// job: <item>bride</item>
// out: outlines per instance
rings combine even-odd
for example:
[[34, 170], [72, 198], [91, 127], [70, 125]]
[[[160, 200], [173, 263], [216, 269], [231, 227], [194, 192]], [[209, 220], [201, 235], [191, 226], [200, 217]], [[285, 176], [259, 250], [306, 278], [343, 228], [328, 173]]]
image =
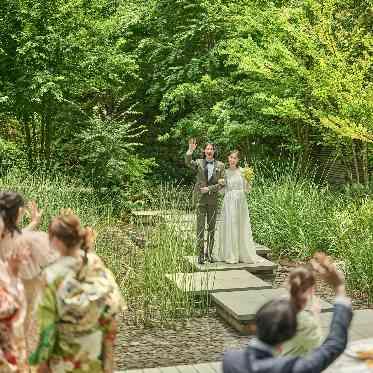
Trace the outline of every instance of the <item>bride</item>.
[[242, 169], [238, 167], [239, 159], [239, 152], [236, 150], [230, 153], [228, 158], [229, 168], [226, 170], [224, 184], [224, 200], [221, 215], [222, 219], [217, 226], [215, 241], [214, 254], [213, 256], [215, 261], [225, 261], [226, 263], [233, 264], [240, 262], [247, 263], [255, 263], [256, 259], [256, 253], [255, 244], [253, 239], [247, 202], [246, 193], [250, 191], [250, 186], [243, 175]]

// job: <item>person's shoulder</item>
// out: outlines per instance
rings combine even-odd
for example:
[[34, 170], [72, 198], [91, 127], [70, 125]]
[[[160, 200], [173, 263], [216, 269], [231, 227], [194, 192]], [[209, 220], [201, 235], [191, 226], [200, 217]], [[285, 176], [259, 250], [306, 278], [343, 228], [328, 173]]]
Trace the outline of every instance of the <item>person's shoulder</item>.
[[24, 229], [21, 233], [20, 238], [31, 245], [35, 245], [45, 247], [49, 247], [49, 237], [47, 233], [46, 232], [34, 230]]
[[217, 161], [217, 166], [220, 168], [225, 168], [225, 164], [223, 162], [219, 161]]
[[232, 373], [251, 372], [251, 368], [248, 366], [249, 360], [246, 358], [245, 354], [246, 356], [245, 350], [229, 350], [224, 353], [222, 368], [223, 373]]

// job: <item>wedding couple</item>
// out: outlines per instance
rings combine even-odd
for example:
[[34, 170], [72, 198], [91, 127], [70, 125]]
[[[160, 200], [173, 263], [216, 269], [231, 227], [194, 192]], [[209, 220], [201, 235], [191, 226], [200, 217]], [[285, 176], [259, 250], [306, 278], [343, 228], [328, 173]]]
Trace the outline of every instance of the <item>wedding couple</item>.
[[[240, 262], [249, 263], [254, 263], [256, 259], [255, 244], [253, 240], [246, 197], [246, 193], [250, 190], [250, 186], [246, 180], [239, 165], [239, 151], [232, 151], [228, 158], [229, 167], [225, 169], [225, 164], [216, 160], [216, 149], [214, 144], [207, 143], [203, 151], [202, 157], [193, 161], [193, 154], [197, 147], [196, 139], [190, 139], [189, 148], [186, 154], [186, 165], [196, 171], [196, 183], [194, 188], [193, 199], [197, 209], [197, 247], [199, 252], [198, 263], [203, 264], [207, 262], [222, 261], [232, 264]], [[218, 197], [220, 191], [224, 191], [224, 200], [221, 213], [222, 219], [215, 230], [218, 212]], [[206, 220], [208, 229], [207, 240], [207, 253], [205, 249], [204, 244]]]

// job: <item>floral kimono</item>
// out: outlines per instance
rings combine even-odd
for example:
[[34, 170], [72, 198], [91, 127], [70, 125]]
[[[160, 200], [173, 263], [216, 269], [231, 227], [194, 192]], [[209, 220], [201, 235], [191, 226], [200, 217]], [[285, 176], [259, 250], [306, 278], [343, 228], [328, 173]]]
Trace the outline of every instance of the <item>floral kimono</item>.
[[26, 358], [26, 349], [24, 331], [24, 322], [26, 314], [26, 300], [23, 285], [21, 280], [11, 275], [6, 263], [0, 260], [0, 373], [21, 373], [27, 371]]
[[45, 277], [46, 285], [39, 309], [40, 341], [36, 350], [30, 357], [29, 361], [31, 365], [38, 365], [46, 362], [51, 372], [57, 373], [74, 372], [85, 372], [94, 373], [103, 372], [106, 364], [104, 347], [106, 340], [113, 337], [111, 330], [112, 323], [116, 315], [122, 310], [123, 302], [119, 289], [112, 274], [104, 265], [98, 256], [92, 252], [88, 254], [86, 264], [82, 265], [84, 253], [79, 257], [63, 256], [45, 270]]
[[19, 276], [22, 280], [25, 291], [27, 306], [27, 312], [24, 324], [28, 350], [30, 352], [37, 346], [37, 327], [35, 311], [42, 292], [42, 277], [41, 275], [42, 269], [57, 259], [58, 255], [56, 251], [51, 249], [49, 245], [49, 239], [47, 233], [25, 229], [20, 233], [14, 232], [13, 236], [9, 236], [0, 240], [0, 260], [7, 261], [13, 254], [22, 254], [25, 258], [20, 266]]

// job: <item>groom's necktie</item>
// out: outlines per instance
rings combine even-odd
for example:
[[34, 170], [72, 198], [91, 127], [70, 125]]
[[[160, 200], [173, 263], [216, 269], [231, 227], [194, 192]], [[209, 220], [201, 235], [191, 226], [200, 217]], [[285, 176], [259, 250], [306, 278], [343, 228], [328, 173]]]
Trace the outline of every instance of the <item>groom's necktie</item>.
[[213, 174], [214, 162], [213, 160], [211, 161], [206, 160], [206, 164], [207, 170], [208, 180], [210, 180], [211, 179]]

